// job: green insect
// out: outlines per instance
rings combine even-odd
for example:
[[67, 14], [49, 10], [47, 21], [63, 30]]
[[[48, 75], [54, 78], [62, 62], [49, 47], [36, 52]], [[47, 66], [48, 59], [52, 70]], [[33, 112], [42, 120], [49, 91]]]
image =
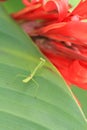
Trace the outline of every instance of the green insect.
[[41, 58], [40, 57], [40, 62], [39, 63], [35, 68], [31, 74], [21, 81], [24, 81], [22, 82], [27, 83], [32, 80], [36, 85], [37, 86], [37, 90], [36, 89], [35, 95], [36, 97], [36, 94], [39, 87], [39, 85], [33, 78], [38, 70], [40, 68], [44, 65], [45, 61], [45, 59]]
[[23, 80], [24, 83], [26, 83], [33, 79], [34, 75], [36, 74], [37, 70], [43, 66], [45, 62], [45, 59], [41, 58], [40, 57], [40, 62], [33, 71], [29, 76], [24, 79]]

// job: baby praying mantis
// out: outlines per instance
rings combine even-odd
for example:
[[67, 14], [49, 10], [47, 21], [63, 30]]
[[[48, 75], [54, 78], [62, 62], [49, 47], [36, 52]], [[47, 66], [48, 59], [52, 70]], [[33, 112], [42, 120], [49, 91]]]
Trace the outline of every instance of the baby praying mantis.
[[40, 62], [39, 63], [35, 68], [31, 74], [29, 76], [22, 80], [24, 83], [28, 83], [31, 79], [32, 80], [36, 83], [35, 84], [39, 85], [37, 83], [33, 78], [35, 75], [38, 69], [42, 67], [44, 65], [45, 61], [45, 59], [41, 58], [40, 57]]
[[45, 59], [41, 58], [40, 59], [40, 63], [38, 64], [30, 75], [21, 81], [23, 81], [25, 83], [29, 82], [32, 78], [33, 80], [34, 75], [36, 74], [37, 70], [43, 66], [45, 62]]

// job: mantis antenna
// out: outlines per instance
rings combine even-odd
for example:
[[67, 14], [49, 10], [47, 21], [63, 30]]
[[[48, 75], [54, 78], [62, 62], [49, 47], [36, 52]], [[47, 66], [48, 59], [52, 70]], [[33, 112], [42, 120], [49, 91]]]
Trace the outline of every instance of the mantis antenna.
[[28, 81], [33, 80], [34, 82], [34, 79], [33, 78], [39, 68], [40, 68], [44, 65], [45, 61], [45, 59], [41, 58], [40, 57], [40, 62], [39, 63], [30, 75], [21, 81], [23, 81], [25, 83], [30, 82]]

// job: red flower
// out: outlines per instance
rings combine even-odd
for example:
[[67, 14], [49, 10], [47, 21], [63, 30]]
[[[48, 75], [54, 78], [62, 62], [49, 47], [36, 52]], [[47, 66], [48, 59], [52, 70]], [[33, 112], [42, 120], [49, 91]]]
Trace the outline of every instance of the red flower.
[[86, 23], [87, 15], [87, 0], [81, 0], [79, 4], [77, 6], [71, 13], [70, 8], [70, 7], [68, 3], [68, 0], [47, 0], [49, 1], [43, 0], [33, 0], [30, 2], [27, 0], [23, 0], [23, 4], [24, 3], [26, 7], [22, 10], [17, 13], [13, 14], [12, 15], [13, 18], [18, 21], [24, 21], [20, 24], [24, 29], [32, 38], [39, 47], [41, 50], [49, 59], [56, 67], [60, 72], [68, 83], [70, 84], [74, 84], [84, 89], [87, 89], [87, 21]]

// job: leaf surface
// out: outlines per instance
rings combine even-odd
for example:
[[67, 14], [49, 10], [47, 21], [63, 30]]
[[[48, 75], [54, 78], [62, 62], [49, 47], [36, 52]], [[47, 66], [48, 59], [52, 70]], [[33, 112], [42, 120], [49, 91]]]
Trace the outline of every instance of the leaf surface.
[[74, 94], [75, 94], [77, 98], [80, 103], [81, 107], [83, 110], [85, 114], [85, 115], [87, 119], [87, 90], [84, 90], [79, 88], [75, 86], [72, 86], [72, 90]]

